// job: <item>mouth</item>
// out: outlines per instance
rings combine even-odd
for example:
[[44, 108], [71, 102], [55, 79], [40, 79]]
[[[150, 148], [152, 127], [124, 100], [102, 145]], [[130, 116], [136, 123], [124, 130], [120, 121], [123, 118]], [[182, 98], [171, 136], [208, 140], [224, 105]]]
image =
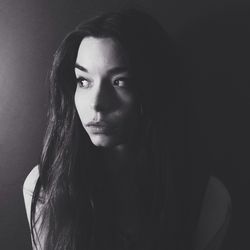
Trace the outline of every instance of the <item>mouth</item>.
[[95, 134], [110, 134], [114, 131], [114, 127], [109, 125], [105, 122], [89, 122], [91, 123], [86, 124], [86, 126], [90, 132], [90, 133]]

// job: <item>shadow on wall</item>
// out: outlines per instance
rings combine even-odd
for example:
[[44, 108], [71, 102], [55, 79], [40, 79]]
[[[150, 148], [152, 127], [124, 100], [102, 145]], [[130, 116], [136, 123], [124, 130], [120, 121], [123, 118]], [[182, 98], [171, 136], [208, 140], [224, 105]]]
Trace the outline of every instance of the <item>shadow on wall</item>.
[[[190, 136], [197, 135], [198, 130], [203, 141], [202, 146], [207, 152], [207, 158], [211, 165], [212, 172], [223, 180], [231, 193], [233, 205], [233, 215], [230, 229], [224, 249], [249, 249], [250, 245], [249, 241], [250, 203], [249, 195], [250, 189], [250, 172], [249, 168], [250, 164], [250, 129], [250, 77], [249, 73], [250, 65], [250, 6], [239, 6], [231, 5], [215, 11], [208, 12], [207, 16], [194, 20], [186, 25], [176, 36], [181, 59], [182, 77], [182, 86], [191, 97], [190, 110], [197, 119], [198, 125], [192, 122], [190, 124]], [[199, 148], [201, 145], [192, 145]]]

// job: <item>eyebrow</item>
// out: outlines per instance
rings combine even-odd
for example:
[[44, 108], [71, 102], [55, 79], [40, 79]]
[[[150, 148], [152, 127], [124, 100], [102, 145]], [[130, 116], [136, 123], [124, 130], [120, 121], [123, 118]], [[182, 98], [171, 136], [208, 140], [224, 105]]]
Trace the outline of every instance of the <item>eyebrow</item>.
[[76, 68], [82, 71], [87, 72], [88, 72], [88, 70], [82, 66], [77, 63], [75, 64], [75, 68]]
[[[112, 68], [109, 70], [108, 69], [108, 73], [111, 74], [126, 73], [129, 71], [128, 67], [120, 66]], [[76, 68], [84, 72], [88, 73], [88, 70], [82, 66], [77, 63], [75, 64], [75, 68]]]

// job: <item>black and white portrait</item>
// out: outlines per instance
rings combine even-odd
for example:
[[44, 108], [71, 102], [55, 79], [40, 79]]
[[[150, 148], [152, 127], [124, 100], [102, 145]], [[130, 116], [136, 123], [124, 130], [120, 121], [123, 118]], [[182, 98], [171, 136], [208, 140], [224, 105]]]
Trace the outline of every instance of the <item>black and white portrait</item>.
[[249, 76], [250, 56], [250, 3], [246, 1], [186, 1], [182, 0], [156, 1], [147, 0], [135, 1], [60, 1], [1, 0], [0, 5], [0, 195], [0, 249], [68, 250], [249, 250], [250, 172], [249, 146], [250, 108]]

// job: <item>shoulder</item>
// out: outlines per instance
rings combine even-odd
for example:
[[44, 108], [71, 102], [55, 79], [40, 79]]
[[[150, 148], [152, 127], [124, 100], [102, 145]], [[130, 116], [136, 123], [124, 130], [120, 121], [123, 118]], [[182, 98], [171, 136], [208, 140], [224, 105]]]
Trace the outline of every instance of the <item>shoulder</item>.
[[23, 190], [24, 192], [28, 192], [32, 194], [34, 189], [39, 176], [39, 172], [38, 165], [34, 167], [30, 172], [26, 178], [23, 185]]
[[195, 249], [207, 249], [211, 250], [218, 249], [222, 243], [227, 231], [231, 215], [231, 210], [232, 204], [230, 194], [225, 186], [217, 177], [211, 176], [209, 180], [208, 184], [203, 201], [202, 207], [199, 220], [195, 237], [195, 241], [196, 245]]
[[39, 175], [39, 171], [38, 166], [35, 166], [28, 175], [25, 180], [23, 186], [23, 194], [25, 207], [29, 223], [30, 225], [30, 216], [32, 199], [34, 188], [35, 190], [36, 183], [38, 179]]

